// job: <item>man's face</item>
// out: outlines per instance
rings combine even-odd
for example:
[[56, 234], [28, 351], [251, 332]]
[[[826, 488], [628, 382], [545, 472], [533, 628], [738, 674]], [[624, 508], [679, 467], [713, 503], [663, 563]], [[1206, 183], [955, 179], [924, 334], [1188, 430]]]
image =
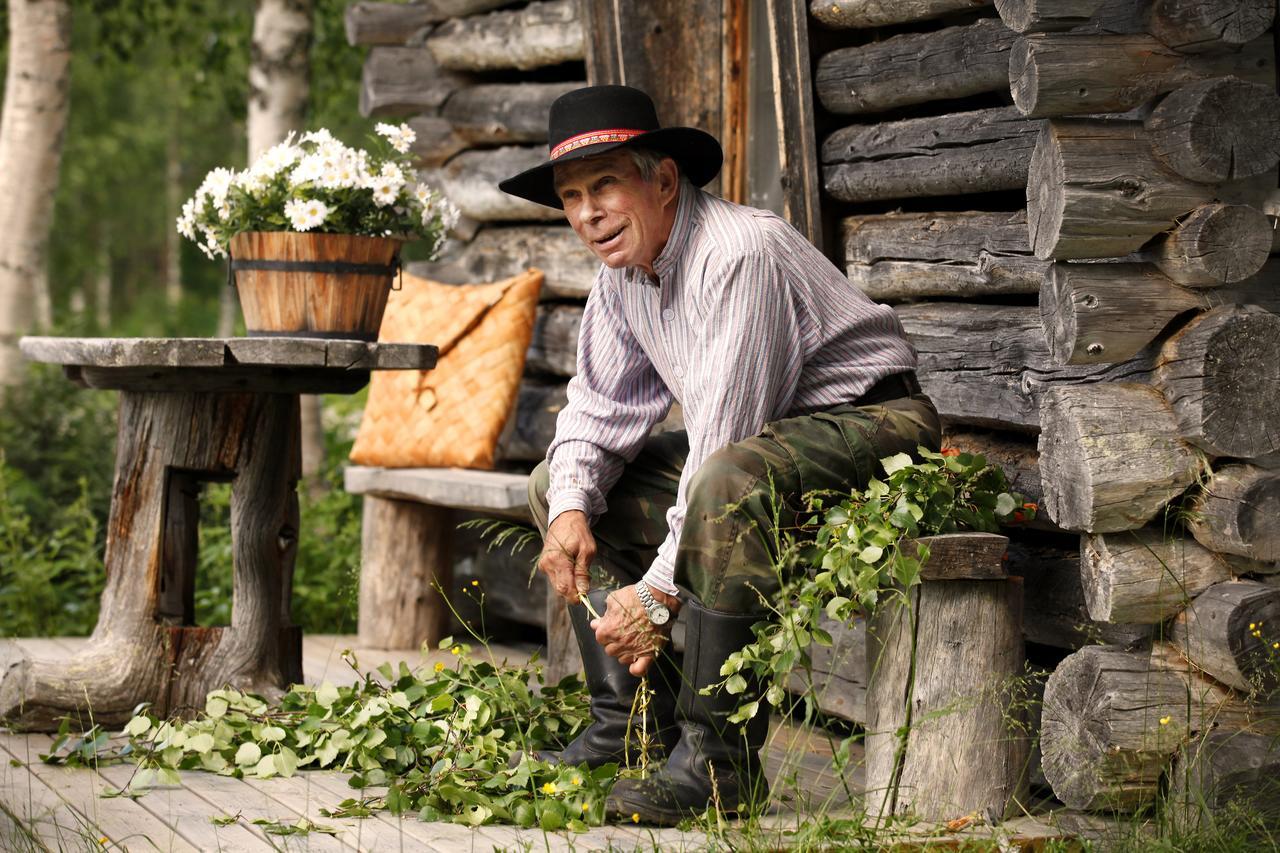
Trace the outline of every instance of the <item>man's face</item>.
[[555, 186], [571, 226], [587, 246], [610, 268], [638, 266], [652, 273], [652, 264], [665, 245], [674, 217], [674, 206], [668, 207], [675, 196], [678, 180], [673, 161], [664, 160], [658, 174], [650, 181], [643, 180], [631, 156], [621, 149], [601, 155], [554, 166]]

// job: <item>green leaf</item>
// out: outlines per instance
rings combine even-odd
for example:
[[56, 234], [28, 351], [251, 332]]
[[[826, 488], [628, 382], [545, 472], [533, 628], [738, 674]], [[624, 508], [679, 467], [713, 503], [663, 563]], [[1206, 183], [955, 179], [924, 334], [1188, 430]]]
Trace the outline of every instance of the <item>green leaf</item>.
[[1006, 516], [1012, 513], [1017, 505], [1015, 500], [1012, 495], [1006, 492], [1003, 492], [998, 495], [996, 505], [994, 511], [997, 516]]
[[252, 772], [259, 778], [269, 778], [277, 774], [276, 755], [265, 755], [259, 761]]
[[331, 708], [338, 699], [340, 695], [338, 689], [328, 681], [324, 681], [317, 690], [315, 698], [318, 704], [325, 708]]
[[223, 717], [226, 713], [229, 707], [226, 699], [211, 696], [207, 699], [206, 706], [206, 715], [212, 719], [217, 719]]
[[261, 749], [256, 743], [250, 742], [246, 742], [241, 744], [236, 753], [234, 761], [239, 767], [246, 767], [252, 765], [256, 765], [262, 757]]
[[897, 472], [913, 465], [914, 461], [911, 456], [905, 453], [899, 453], [892, 456], [880, 460], [881, 463], [887, 475], [891, 476]]
[[126, 725], [124, 729], [125, 734], [135, 737], [139, 737], [146, 733], [151, 727], [151, 722], [148, 717], [140, 715], [132, 718]]
[[200, 754], [209, 753], [213, 748], [215, 743], [213, 735], [207, 732], [204, 732], [193, 736], [188, 739], [185, 746], [187, 750]]
[[287, 734], [284, 729], [276, 726], [269, 725], [262, 728], [260, 735], [263, 741], [274, 742], [283, 741]]
[[874, 545], [870, 545], [861, 550], [858, 556], [859, 560], [866, 563], [873, 564], [879, 561], [884, 552], [882, 547]]
[[297, 755], [294, 751], [287, 747], [281, 747], [280, 751], [275, 755], [275, 762], [276, 768], [280, 776], [287, 778], [292, 777], [296, 772], [299, 760]]

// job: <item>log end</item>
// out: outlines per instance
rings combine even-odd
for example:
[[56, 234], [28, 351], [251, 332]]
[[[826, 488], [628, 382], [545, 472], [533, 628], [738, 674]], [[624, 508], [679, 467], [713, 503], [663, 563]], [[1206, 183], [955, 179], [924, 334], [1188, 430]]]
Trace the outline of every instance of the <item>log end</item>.
[[1159, 103], [1148, 120], [1153, 152], [1170, 169], [1188, 179], [1204, 183], [1216, 183], [1260, 175], [1273, 168], [1280, 159], [1280, 97], [1273, 87], [1232, 77], [1222, 77], [1188, 84], [1170, 94]]
[[1035, 256], [1043, 261], [1056, 257], [1061, 232], [1066, 201], [1064, 189], [1065, 178], [1061, 151], [1050, 123], [1045, 123], [1038, 136], [1029, 169], [1026, 193], [1029, 243]]

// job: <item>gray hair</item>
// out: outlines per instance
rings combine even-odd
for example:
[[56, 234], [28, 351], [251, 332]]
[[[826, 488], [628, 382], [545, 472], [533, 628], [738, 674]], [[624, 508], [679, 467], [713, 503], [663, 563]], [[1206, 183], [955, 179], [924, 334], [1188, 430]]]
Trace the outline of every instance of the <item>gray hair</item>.
[[676, 164], [678, 178], [684, 178], [678, 162], [668, 155], [649, 148], [634, 146], [628, 146], [626, 149], [637, 169], [641, 177], [646, 183], [651, 182], [656, 176], [663, 160], [670, 159]]

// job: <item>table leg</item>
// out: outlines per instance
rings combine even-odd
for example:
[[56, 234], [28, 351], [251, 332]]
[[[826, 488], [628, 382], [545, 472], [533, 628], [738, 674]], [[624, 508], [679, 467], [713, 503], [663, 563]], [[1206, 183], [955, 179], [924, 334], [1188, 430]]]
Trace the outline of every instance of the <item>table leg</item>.
[[[60, 716], [81, 714], [83, 719], [116, 726], [127, 720], [138, 702], [150, 702], [157, 714], [186, 713], [203, 708], [205, 692], [225, 685], [270, 695], [302, 676], [300, 631], [290, 623], [289, 600], [298, 526], [296, 485], [300, 475], [298, 398], [295, 394], [126, 392], [122, 392], [116, 472], [105, 554], [106, 581], [98, 623], [84, 652], [71, 661], [24, 660], [10, 667], [0, 684], [0, 719], [28, 728], [53, 729]], [[165, 569], [167, 560], [190, 549], [164, 540], [189, 526], [167, 522], [166, 515], [184, 502], [168, 499], [178, 470], [197, 479], [232, 480], [232, 522], [235, 571], [232, 625], [219, 627], [176, 625], [173, 593], [162, 595], [162, 578], [173, 579], [188, 568]]]

